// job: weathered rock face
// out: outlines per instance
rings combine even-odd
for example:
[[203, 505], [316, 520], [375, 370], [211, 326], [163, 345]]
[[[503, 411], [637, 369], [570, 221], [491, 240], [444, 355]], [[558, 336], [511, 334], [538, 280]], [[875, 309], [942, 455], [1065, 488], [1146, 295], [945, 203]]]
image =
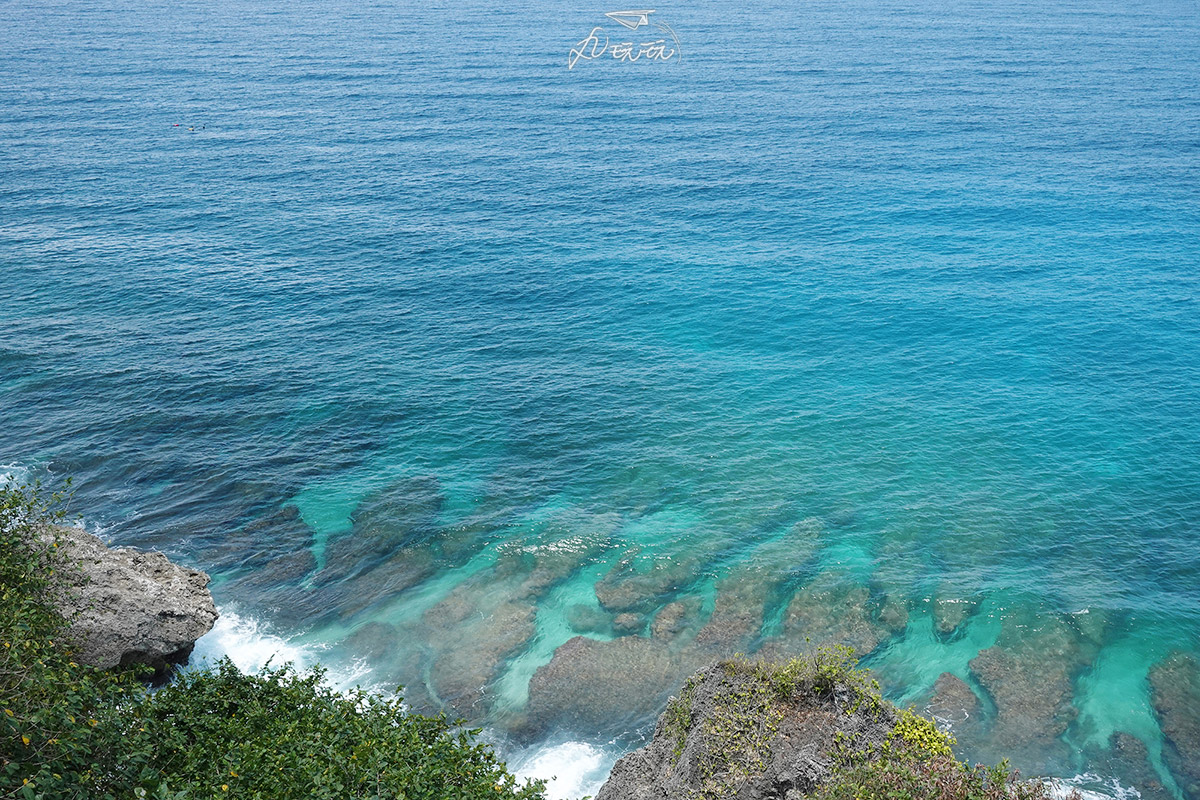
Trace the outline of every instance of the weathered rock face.
[[96, 537], [78, 529], [63, 528], [61, 542], [70, 563], [78, 565], [81, 571], [66, 570], [61, 609], [76, 645], [78, 661], [104, 669], [133, 664], [147, 664], [162, 672], [173, 664], [185, 663], [197, 639], [211, 629], [218, 615], [207, 585], [210, 578], [203, 572], [177, 566], [160, 553], [108, 548]]
[[896, 725], [896, 712], [887, 702], [876, 705], [862, 701], [853, 689], [839, 685], [823, 692], [804, 690], [785, 700], [773, 694], [768, 681], [754, 670], [726, 663], [710, 667], [693, 676], [659, 719], [651, 744], [620, 759], [595, 800], [677, 800], [715, 796], [748, 800], [800, 800], [828, 778], [832, 765], [831, 751], [838, 737], [856, 749], [881, 746]]

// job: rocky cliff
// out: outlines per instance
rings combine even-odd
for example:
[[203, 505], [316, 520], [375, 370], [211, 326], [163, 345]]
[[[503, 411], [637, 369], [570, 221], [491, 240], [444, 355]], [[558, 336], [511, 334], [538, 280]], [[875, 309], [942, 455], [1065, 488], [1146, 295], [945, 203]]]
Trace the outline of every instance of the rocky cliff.
[[714, 665], [694, 675], [660, 718], [651, 743], [619, 760], [595, 800], [669, 800], [689, 798], [737, 798], [741, 800], [800, 800], [828, 779], [837, 747], [866, 752], [879, 748], [893, 735], [899, 715], [891, 705], [880, 701], [862, 674], [849, 669], [849, 660], [798, 659], [784, 665], [734, 660]]
[[218, 615], [207, 585], [210, 579], [204, 572], [177, 566], [160, 553], [110, 548], [94, 536], [76, 528], [60, 528], [58, 532], [68, 563], [79, 568], [63, 570], [64, 585], [60, 597], [60, 611], [68, 621], [78, 661], [104, 669], [133, 664], [148, 664], [161, 674], [175, 664], [185, 663], [197, 639], [211, 629]]

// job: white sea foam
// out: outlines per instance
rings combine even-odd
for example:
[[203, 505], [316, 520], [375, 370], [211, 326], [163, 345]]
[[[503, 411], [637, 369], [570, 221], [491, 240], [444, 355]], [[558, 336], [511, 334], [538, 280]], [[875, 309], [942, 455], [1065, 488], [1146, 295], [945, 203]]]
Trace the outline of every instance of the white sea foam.
[[606, 779], [619, 754], [615, 751], [581, 742], [570, 741], [558, 744], [531, 748], [522, 755], [509, 760], [510, 768], [518, 777], [544, 779], [548, 780], [546, 793], [549, 800], [565, 800], [595, 794]]
[[305, 670], [319, 664], [327, 669], [327, 683], [341, 691], [357, 686], [376, 689], [365, 682], [371, 671], [364, 661], [356, 661], [348, 665], [330, 664], [322, 658], [324, 654], [321, 647], [296, 641], [294, 637], [279, 635], [254, 617], [244, 616], [232, 610], [222, 609], [213, 630], [197, 641], [190, 663], [198, 665], [211, 665], [223, 657], [227, 657], [243, 672], [256, 672], [269, 665], [276, 668], [290, 663], [298, 670]]
[[1140, 800], [1142, 795], [1136, 788], [1123, 786], [1116, 778], [1106, 778], [1094, 773], [1082, 773], [1070, 778], [1046, 780], [1046, 784], [1052, 796], [1058, 800], [1065, 800], [1074, 791], [1078, 791], [1083, 800]]
[[309, 649], [292, 643], [283, 637], [271, 632], [257, 620], [251, 617], [244, 617], [233, 611], [222, 609], [213, 629], [197, 642], [193, 655], [193, 662], [212, 664], [222, 657], [228, 657], [243, 673], [261, 670], [269, 661], [272, 666], [280, 666], [290, 662], [300, 670], [313, 665], [316, 661]]
[[10, 464], [0, 464], [0, 487], [6, 486], [12, 484], [19, 485], [27, 483], [29, 478], [29, 469], [15, 463]]

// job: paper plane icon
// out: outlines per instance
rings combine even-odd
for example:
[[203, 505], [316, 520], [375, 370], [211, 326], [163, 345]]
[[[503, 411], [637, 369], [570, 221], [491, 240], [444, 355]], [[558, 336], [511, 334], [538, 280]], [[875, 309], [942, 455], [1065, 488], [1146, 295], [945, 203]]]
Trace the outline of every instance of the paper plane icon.
[[604, 15], [631, 30], [635, 30], [644, 25], [649, 25], [648, 16], [654, 12], [654, 10], [637, 10], [635, 11], [620, 11], [608, 12]]

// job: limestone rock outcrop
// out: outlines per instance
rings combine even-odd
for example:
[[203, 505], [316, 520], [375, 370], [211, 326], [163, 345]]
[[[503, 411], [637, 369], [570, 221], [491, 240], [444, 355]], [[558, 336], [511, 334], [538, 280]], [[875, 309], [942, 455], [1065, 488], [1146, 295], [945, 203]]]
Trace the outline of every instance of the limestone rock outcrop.
[[161, 553], [107, 547], [99, 538], [76, 528], [61, 528], [59, 541], [69, 563], [79, 568], [64, 570], [59, 607], [67, 621], [78, 661], [103, 669], [145, 663], [162, 674], [172, 665], [186, 662], [197, 639], [212, 629], [218, 614], [207, 586], [210, 578], [203, 572], [178, 566]]

